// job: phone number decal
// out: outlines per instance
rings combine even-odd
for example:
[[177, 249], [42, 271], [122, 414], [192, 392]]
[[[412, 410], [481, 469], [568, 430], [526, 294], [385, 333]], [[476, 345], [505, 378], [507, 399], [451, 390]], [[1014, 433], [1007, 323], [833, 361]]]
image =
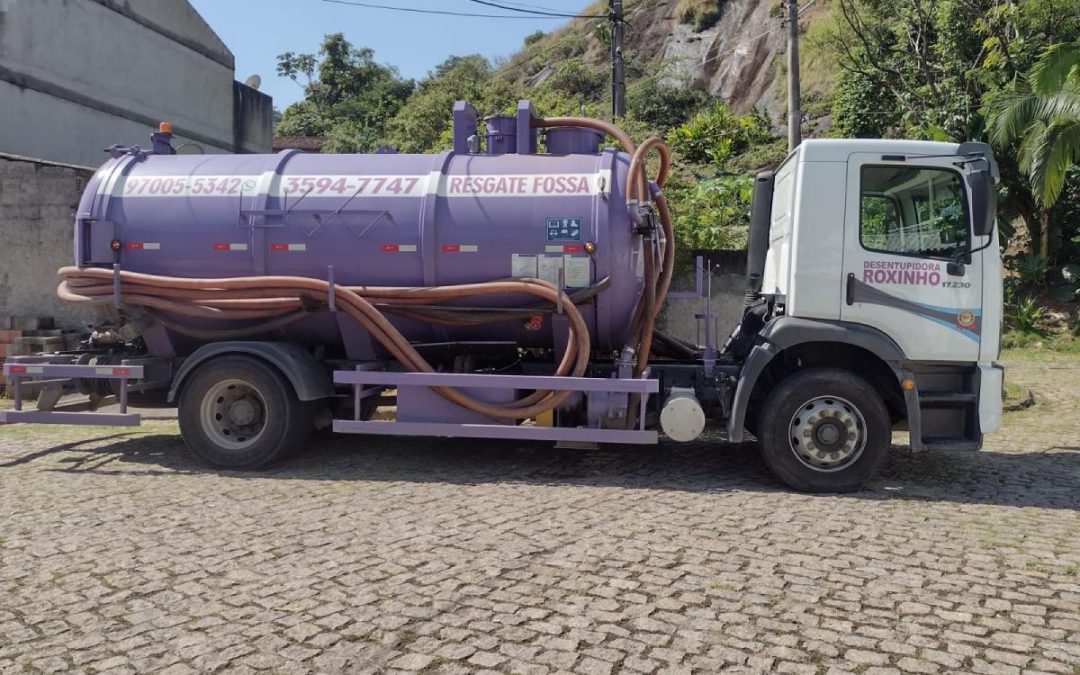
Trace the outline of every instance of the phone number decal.
[[255, 176], [148, 176], [144, 177], [125, 177], [119, 191], [124, 196], [190, 196], [194, 195], [237, 196], [255, 191], [257, 183]]
[[290, 195], [349, 195], [420, 196], [426, 191], [426, 176], [286, 176], [282, 181], [278, 192]]

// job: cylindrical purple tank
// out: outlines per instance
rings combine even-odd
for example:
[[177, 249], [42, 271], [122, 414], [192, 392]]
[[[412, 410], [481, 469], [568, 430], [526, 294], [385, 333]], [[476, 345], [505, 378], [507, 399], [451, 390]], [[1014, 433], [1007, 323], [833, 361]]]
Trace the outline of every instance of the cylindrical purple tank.
[[[611, 150], [593, 154], [470, 154], [460, 138], [456, 150], [437, 154], [327, 155], [285, 151], [275, 155], [176, 155], [118, 151], [91, 178], [80, 204], [75, 235], [76, 264], [83, 266], [120, 264], [122, 270], [180, 277], [221, 277], [259, 275], [291, 275], [326, 279], [330, 265], [338, 285], [431, 286], [495, 280], [513, 276], [539, 277], [556, 283], [561, 268], [563, 283], [570, 294], [609, 276], [610, 287], [582, 309], [597, 349], [620, 348], [641, 287], [639, 237], [634, 237], [623, 194], [629, 158]], [[523, 321], [507, 321], [478, 327], [442, 328], [390, 316], [409, 339], [419, 341], [512, 340], [523, 346], [551, 346], [566, 328], [546, 319], [541, 330], [528, 330]], [[372, 356], [371, 340], [348, 319], [320, 311], [286, 329], [289, 339], [307, 343], [342, 344], [351, 358]], [[190, 339], [169, 335], [173, 348], [181, 353], [195, 347]], [[494, 301], [510, 307], [536, 300], [517, 297]]]

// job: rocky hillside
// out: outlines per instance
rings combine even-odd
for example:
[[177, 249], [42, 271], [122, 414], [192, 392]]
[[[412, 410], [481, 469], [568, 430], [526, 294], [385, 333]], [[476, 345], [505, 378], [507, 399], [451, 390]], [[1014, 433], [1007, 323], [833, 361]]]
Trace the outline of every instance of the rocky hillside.
[[[782, 0], [630, 0], [626, 3], [629, 28], [626, 48], [629, 79], [644, 78], [661, 84], [688, 85], [704, 89], [727, 102], [738, 112], [754, 108], [766, 111], [774, 121], [781, 121], [786, 103], [784, 88], [786, 38]], [[603, 20], [576, 20], [549, 34], [536, 39], [511, 59], [508, 65], [523, 73], [526, 82], [536, 84], [544, 81], [568, 59], [578, 58], [591, 67], [608, 67], [607, 26]], [[832, 84], [831, 66], [822, 64], [812, 41], [803, 43], [803, 98], [812, 101], [823, 96]], [[801, 19], [802, 33], [807, 36], [827, 10], [827, 0], [805, 3]], [[581, 13], [586, 14], [605, 13], [607, 1], [600, 0]]]

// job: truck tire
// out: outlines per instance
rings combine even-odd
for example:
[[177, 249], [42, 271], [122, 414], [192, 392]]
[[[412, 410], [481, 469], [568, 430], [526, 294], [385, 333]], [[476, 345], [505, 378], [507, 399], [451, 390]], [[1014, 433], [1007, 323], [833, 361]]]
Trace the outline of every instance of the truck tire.
[[782, 380], [766, 399], [760, 417], [759, 440], [764, 461], [779, 479], [794, 489], [807, 492], [848, 492], [856, 490], [877, 473], [887, 457], [891, 441], [890, 418], [881, 397], [869, 383], [851, 372], [833, 368], [815, 368], [803, 371]]
[[314, 405], [298, 400], [290, 384], [275, 367], [257, 358], [239, 355], [224, 355], [210, 360], [200, 366], [185, 382], [179, 401], [179, 425], [184, 442], [194, 455], [212, 466], [229, 469], [254, 469], [264, 467], [303, 444], [313, 428]]

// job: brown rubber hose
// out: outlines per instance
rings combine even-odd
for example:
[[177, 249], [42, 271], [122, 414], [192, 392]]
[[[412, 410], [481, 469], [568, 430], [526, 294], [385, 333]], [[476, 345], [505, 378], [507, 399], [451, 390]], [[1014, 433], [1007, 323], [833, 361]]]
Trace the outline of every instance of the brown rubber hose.
[[[300, 307], [300, 293], [326, 300], [330, 286], [324, 281], [299, 277], [246, 277], [226, 279], [183, 279], [120, 271], [122, 297], [125, 304], [141, 305], [186, 315], [223, 319], [277, 316]], [[410, 301], [421, 298], [427, 303], [477, 295], [507, 295], [530, 294], [552, 303], [561, 300], [570, 324], [570, 339], [555, 375], [582, 375], [587, 367], [591, 343], [583, 317], [569, 298], [549, 283], [533, 279], [515, 279], [487, 283], [417, 289], [380, 289], [380, 295]], [[350, 288], [334, 285], [339, 308], [360, 323], [406, 368], [419, 372], [435, 372], [430, 365], [385, 317], [366, 299]], [[498, 419], [524, 419], [536, 416], [559, 405], [571, 392], [535, 392], [520, 400], [503, 405], [484, 403], [450, 387], [431, 387], [447, 399], [475, 412]], [[76, 302], [110, 303], [112, 296], [111, 280], [114, 273], [104, 268], [82, 269], [67, 267], [59, 270], [63, 281], [58, 291], [59, 297]], [[227, 302], [229, 309], [216, 309], [202, 304]], [[264, 297], [285, 290], [293, 293], [294, 297]], [[166, 298], [190, 295], [198, 296], [186, 302]]]

